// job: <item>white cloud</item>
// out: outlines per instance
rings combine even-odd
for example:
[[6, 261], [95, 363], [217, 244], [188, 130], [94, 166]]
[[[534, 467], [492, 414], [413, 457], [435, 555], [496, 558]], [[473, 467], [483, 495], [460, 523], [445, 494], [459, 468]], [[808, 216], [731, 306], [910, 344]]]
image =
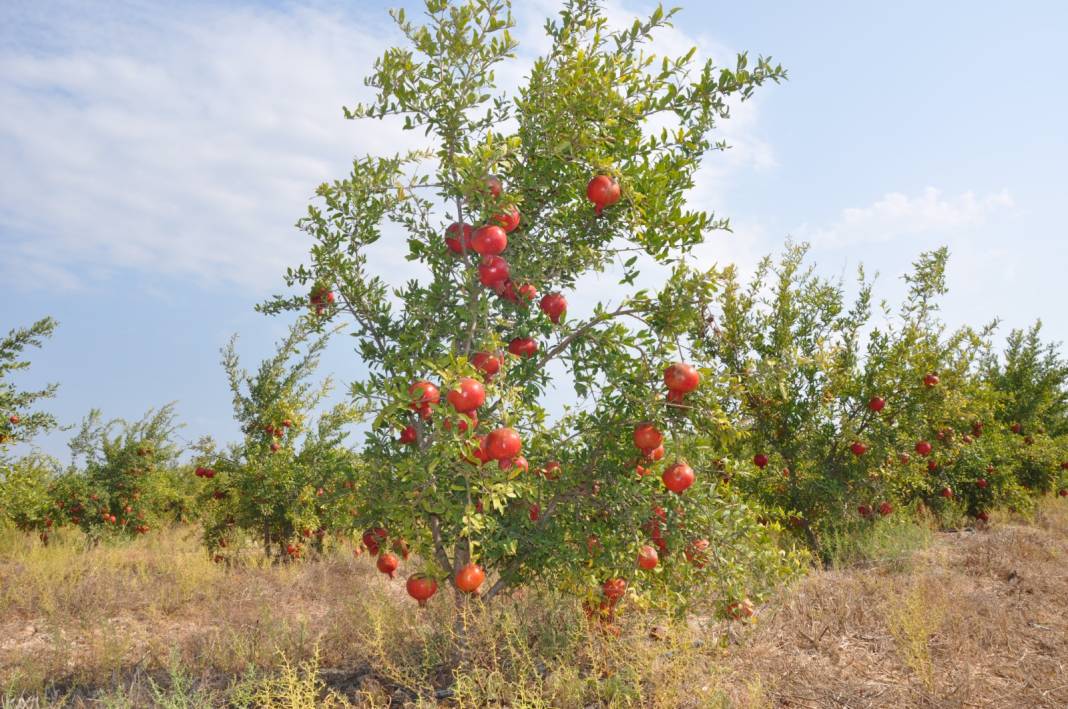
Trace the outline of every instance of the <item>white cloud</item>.
[[955, 196], [945, 196], [936, 188], [928, 187], [920, 195], [912, 196], [895, 192], [886, 194], [869, 206], [843, 209], [837, 219], [827, 227], [802, 226], [794, 233], [799, 239], [811, 242], [816, 246], [834, 247], [852, 244], [889, 242], [929, 234], [948, 235], [963, 229], [981, 226], [993, 216], [1012, 208], [1015, 202], [1006, 190], [981, 196], [969, 191]]
[[395, 151], [418, 137], [382, 123], [357, 126], [341, 119], [340, 105], [353, 103], [362, 90], [361, 76], [391, 38], [361, 29], [343, 17], [320, 11], [258, 12], [200, 7], [192, 14], [179, 9], [143, 18], [124, 6], [86, 16], [72, 13], [54, 18], [62, 35], [78, 38], [63, 49], [5, 46], [0, 55], [0, 159], [11, 176], [0, 184], [0, 226], [5, 242], [4, 279], [34, 280], [47, 273], [60, 286], [119, 268], [229, 282], [255, 288], [277, 284], [282, 268], [301, 259], [308, 245], [293, 228], [317, 183], [344, 174], [353, 155], [387, 146]]
[[[228, 283], [258, 291], [277, 289], [283, 267], [301, 261], [309, 243], [291, 226], [302, 215], [317, 183], [346, 174], [353, 154], [391, 152], [423, 144], [421, 132], [403, 132], [395, 123], [343, 121], [339, 108], [368, 95], [361, 82], [377, 55], [399, 40], [383, 10], [353, 12], [296, 5], [271, 10], [203, 3], [163, 5], [130, 0], [111, 4], [58, 3], [46, 9], [31, 4], [0, 11], [0, 161], [14, 178], [0, 181], [0, 240], [4, 241], [0, 278], [24, 285], [72, 289], [126, 269], [194, 280], [201, 284]], [[732, 171], [775, 164], [770, 147], [756, 136], [757, 106], [740, 104], [722, 134], [736, 147], [725, 154], [712, 154], [693, 195], [699, 203], [720, 210], [725, 181]], [[556, 0], [516, 3], [520, 59], [500, 73], [500, 86], [513, 87], [547, 45], [542, 28], [545, 18], [560, 10]], [[733, 55], [708, 38], [690, 36], [675, 27], [659, 34], [654, 51], [676, 54], [696, 44], [700, 54], [725, 61]], [[407, 275], [418, 272], [403, 260], [404, 244], [392, 231], [373, 259]], [[607, 9], [614, 25], [628, 25], [637, 15], [612, 2]]]

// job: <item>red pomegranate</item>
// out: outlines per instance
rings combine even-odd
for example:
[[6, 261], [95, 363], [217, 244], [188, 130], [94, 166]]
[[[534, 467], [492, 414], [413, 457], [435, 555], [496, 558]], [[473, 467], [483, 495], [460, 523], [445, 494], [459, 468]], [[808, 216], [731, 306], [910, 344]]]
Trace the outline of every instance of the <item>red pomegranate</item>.
[[408, 594], [417, 601], [420, 607], [426, 607], [429, 599], [437, 592], [438, 586], [437, 582], [432, 578], [424, 574], [414, 574], [407, 579], [406, 588]]

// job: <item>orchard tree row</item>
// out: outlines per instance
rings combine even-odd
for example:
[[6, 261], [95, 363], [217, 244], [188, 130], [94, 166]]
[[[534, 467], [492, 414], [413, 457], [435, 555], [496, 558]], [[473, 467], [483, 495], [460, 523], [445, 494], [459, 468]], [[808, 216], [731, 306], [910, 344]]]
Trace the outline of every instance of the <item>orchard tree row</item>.
[[[22, 527], [64, 520], [97, 535], [146, 532], [160, 519], [197, 516], [210, 554], [221, 563], [237, 563], [251, 547], [280, 562], [315, 557], [327, 544], [349, 545], [392, 579], [399, 571], [421, 605], [447, 586], [459, 604], [538, 584], [582, 596], [591, 615], [610, 618], [623, 598], [640, 607], [673, 610], [706, 603], [734, 616], [750, 614], [752, 601], [814, 559], [828, 561], [827, 538], [923, 509], [954, 525], [967, 516], [983, 525], [997, 506], [1026, 510], [1038, 495], [1065, 489], [1068, 464], [1068, 366], [1038, 330], [1011, 333], [1004, 353], [992, 348], [996, 323], [950, 331], [937, 315], [945, 290], [946, 250], [922, 254], [907, 277], [908, 295], [896, 309], [873, 301], [873, 283], [861, 271], [855, 290], [818, 276], [795, 244], [744, 281], [733, 267], [696, 268], [690, 251], [729, 226], [727, 221], [686, 202], [702, 161], [723, 147], [715, 127], [758, 88], [786, 78], [780, 66], [741, 54], [730, 68], [684, 55], [656, 58], [649, 41], [675, 14], [658, 9], [646, 20], [615, 29], [594, 0], [571, 0], [546, 28], [550, 45], [511, 94], [497, 90], [494, 73], [516, 57], [508, 2], [428, 0], [422, 22], [394, 13], [406, 44], [381, 56], [367, 81], [374, 98], [344, 111], [349, 119], [393, 122], [424, 137], [425, 146], [407, 153], [357, 158], [348, 177], [321, 186], [300, 227], [311, 243], [309, 259], [286, 273], [288, 292], [261, 305], [266, 314], [298, 313], [291, 335], [252, 375], [242, 370], [231, 344], [223, 358], [244, 438], [225, 448], [201, 440], [188, 464], [178, 464], [170, 408], [135, 424], [87, 422], [74, 447], [87, 463], [47, 482], [40, 506], [5, 505], [31, 511]], [[350, 384], [345, 403], [328, 409], [312, 377], [327, 337], [341, 327], [350, 335], [363, 378]], [[609, 303], [569, 303], [581, 279], [612, 272], [634, 291]], [[407, 248], [408, 282], [375, 272], [376, 249]], [[5, 441], [20, 440], [19, 423], [38, 393], [13, 400]], [[644, 267], [671, 274], [655, 288], [635, 288]], [[568, 407], [552, 409], [552, 390], [574, 392]], [[9, 479], [30, 475], [27, 458], [10, 468]], [[357, 421], [362, 427], [358, 448], [346, 438]], [[23, 344], [37, 344], [38, 332], [11, 336]], [[161, 490], [183, 490], [169, 503]]]
[[[786, 77], [778, 64], [740, 54], [731, 68], [696, 60], [694, 50], [677, 57], [654, 57], [649, 42], [675, 13], [656, 9], [648, 19], [617, 29], [594, 0], [571, 0], [546, 27], [549, 47], [512, 91], [499, 91], [494, 73], [516, 57], [509, 3], [428, 1], [421, 21], [393, 14], [406, 43], [381, 55], [366, 82], [374, 97], [344, 111], [351, 120], [392, 122], [425, 137], [422, 149], [356, 158], [349, 176], [322, 186], [300, 227], [311, 240], [310, 258], [287, 272], [286, 283], [297, 294], [273, 298], [260, 308], [269, 314], [297, 311], [323, 323], [346, 323], [367, 376], [351, 386], [353, 404], [370, 418], [352, 491], [356, 519], [381, 570], [392, 575], [399, 564], [391, 545], [417, 553], [416, 595], [448, 583], [460, 600], [540, 583], [574, 591], [608, 616], [624, 595], [643, 605], [678, 608], [695, 599], [715, 598], [733, 607], [794, 570], [800, 548], [826, 560], [823, 537], [841, 524], [875, 524], [904, 505], [985, 519], [994, 506], [1026, 507], [1030, 496], [1056, 487], [1066, 453], [1053, 420], [1063, 416], [1065, 371], [1059, 357], [1033, 362], [1028, 386], [1051, 387], [1048, 409], [1025, 408], [1018, 370], [1038, 342], [1036, 333], [1014, 335], [1005, 361], [989, 356], [993, 325], [947, 333], [938, 316], [947, 252], [923, 254], [907, 279], [909, 294], [897, 311], [875, 306], [863, 273], [855, 301], [804, 266], [804, 248], [790, 245], [780, 262], [765, 261], [747, 285], [732, 268], [696, 270], [689, 253], [728, 223], [686, 202], [703, 160], [725, 145], [715, 137], [716, 125], [758, 88]], [[569, 315], [569, 297], [582, 277], [622, 271], [622, 285], [635, 284], [644, 266], [671, 271], [664, 284], [604, 303], [582, 303], [583, 318]], [[402, 285], [372, 266], [380, 243], [406, 244], [411, 279]], [[547, 410], [549, 390], [573, 389], [574, 405]]]

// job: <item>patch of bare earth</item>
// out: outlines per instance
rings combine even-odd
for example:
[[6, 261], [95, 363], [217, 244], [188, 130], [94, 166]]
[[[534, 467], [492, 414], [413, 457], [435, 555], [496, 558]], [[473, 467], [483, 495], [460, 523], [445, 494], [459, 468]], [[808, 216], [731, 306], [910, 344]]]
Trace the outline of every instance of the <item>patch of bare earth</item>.
[[1068, 707], [1068, 520], [1062, 511], [1058, 516], [1040, 515], [1036, 526], [1007, 522], [990, 528], [939, 534], [933, 546], [917, 554], [906, 567], [822, 572], [811, 575], [762, 609], [760, 620], [730, 653], [724, 680], [728, 695], [736, 704], [793, 707]]

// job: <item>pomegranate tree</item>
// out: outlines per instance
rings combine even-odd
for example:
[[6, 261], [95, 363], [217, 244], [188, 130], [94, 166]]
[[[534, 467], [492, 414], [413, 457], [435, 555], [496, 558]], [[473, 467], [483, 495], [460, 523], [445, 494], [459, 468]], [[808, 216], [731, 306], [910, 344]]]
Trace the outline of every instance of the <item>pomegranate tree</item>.
[[[551, 48], [512, 95], [497, 90], [491, 75], [515, 50], [506, 3], [429, 3], [425, 28], [398, 15], [413, 61], [377, 63], [369, 82], [378, 95], [345, 113], [355, 120], [393, 120], [427, 138], [419, 150], [398, 156], [358, 158], [347, 178], [323, 185], [301, 228], [312, 238], [311, 260], [289, 272], [288, 285], [329, 284], [337, 303], [315, 322], [348, 321], [366, 375], [351, 385], [354, 407], [367, 413], [369, 424], [351, 497], [354, 530], [381, 528], [408, 541], [415, 555], [404, 572], [454, 587], [457, 599], [491, 599], [505, 589], [541, 580], [600, 602], [602, 588], [610, 588], [613, 607], [632, 595], [654, 605], [678, 605], [684, 588], [716, 585], [732, 596], [756, 592], [790, 565], [737, 496], [709, 467], [734, 440], [710, 366], [695, 350], [693, 331], [714, 288], [697, 274], [678, 267], [663, 289], [597, 303], [574, 295], [580, 278], [621, 263], [625, 280], [634, 281], [639, 252], [647, 263], [672, 264], [726, 223], [685, 203], [705, 153], [716, 146], [715, 123], [727, 115], [728, 101], [784, 76], [780, 67], [743, 56], [731, 67], [695, 66], [690, 56], [653, 75], [645, 70], [649, 39], [673, 14], [658, 10], [634, 31], [612, 32], [597, 3], [580, 0], [547, 25]], [[380, 236], [407, 246], [406, 261], [390, 263], [380, 278], [374, 274]], [[549, 411], [547, 391], [554, 384], [572, 390], [579, 406]], [[707, 564], [687, 564], [684, 551], [694, 538], [708, 540]], [[657, 545], [657, 573], [635, 566], [640, 550]], [[668, 509], [654, 539], [642, 528], [653, 507]], [[296, 309], [297, 298], [278, 297], [262, 306], [267, 313]], [[648, 129], [655, 114], [678, 124], [664, 136]], [[592, 534], [602, 541], [591, 551], [586, 541]]]
[[[822, 278], [804, 264], [807, 247], [790, 245], [778, 263], [764, 259], [749, 284], [742, 284], [733, 268], [707, 276], [723, 283], [708, 305], [697, 334], [707, 357], [722, 363], [731, 385], [723, 406], [740, 411], [752, 428], [725, 459], [726, 470], [746, 492], [765, 503], [769, 520], [822, 556], [821, 536], [838, 525], [856, 524], [858, 509], [870, 511], [862, 519], [872, 518], [873, 501], [889, 497], [907, 502], [918, 499], [943, 505], [950, 499], [938, 495], [943, 488], [962, 489], [951, 463], [975, 440], [975, 423], [990, 417], [991, 397], [973, 375], [990, 333], [966, 328], [948, 332], [937, 318], [937, 297], [945, 291], [946, 250], [922, 254], [906, 278], [910, 291], [896, 314], [890, 310], [878, 325], [872, 314], [873, 283], [862, 276], [856, 301], [847, 304], [842, 283]], [[946, 463], [927, 470], [929, 459]]]
[[[310, 322], [292, 328], [272, 358], [264, 362], [254, 376], [241, 369], [234, 340], [223, 352], [223, 363], [234, 399], [235, 413], [245, 438], [222, 452], [207, 442], [199, 446], [194, 464], [202, 481], [200, 493], [204, 538], [210, 554], [225, 558], [239, 554], [249, 543], [259, 543], [265, 556], [276, 561], [296, 561], [323, 547], [330, 532], [348, 532], [354, 520], [351, 501], [356, 457], [342, 445], [346, 436], [344, 427], [353, 421], [353, 408], [345, 402], [325, 411], [318, 422], [311, 415], [329, 391], [329, 381], [317, 388], [308, 383], [327, 340], [326, 336], [311, 337]], [[427, 381], [404, 392], [413, 418], [421, 420], [422, 412], [440, 401], [440, 389]], [[399, 431], [396, 445], [410, 448], [417, 443], [416, 429]], [[299, 555], [288, 552], [290, 545], [301, 548]]]

